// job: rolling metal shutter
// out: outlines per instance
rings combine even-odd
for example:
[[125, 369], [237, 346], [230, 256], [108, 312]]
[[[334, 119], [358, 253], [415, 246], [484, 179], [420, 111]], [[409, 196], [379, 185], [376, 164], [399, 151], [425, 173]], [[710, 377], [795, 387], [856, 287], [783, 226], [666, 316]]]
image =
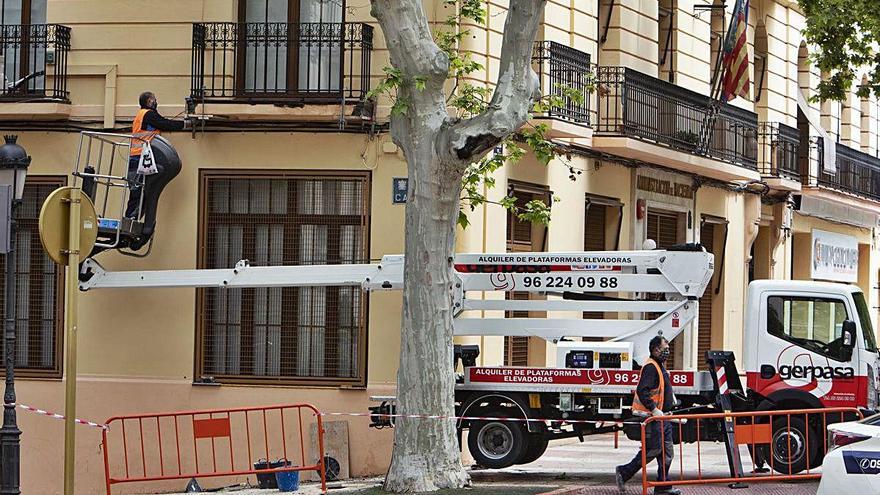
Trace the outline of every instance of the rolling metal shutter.
[[[712, 323], [712, 303], [714, 292], [712, 285], [710, 284], [699, 301], [698, 332], [697, 336], [698, 340], [698, 369], [703, 370], [707, 369], [706, 364], [704, 359], [705, 353], [711, 349]], [[703, 222], [701, 229], [700, 240], [707, 252], [714, 253], [715, 223]]]
[[[533, 239], [533, 226], [531, 222], [520, 220], [513, 212], [507, 211], [507, 252], [529, 252], [542, 250], [540, 246], [535, 246], [535, 239]], [[504, 336], [504, 354], [503, 365], [508, 366], [528, 366], [529, 348], [529, 337], [511, 336]], [[543, 187], [527, 184], [516, 184], [510, 183], [509, 193], [516, 197], [516, 207], [522, 209], [529, 201], [536, 200], [549, 201], [550, 192]], [[505, 317], [512, 318], [541, 317], [536, 313], [532, 314], [524, 311], [506, 312]], [[514, 300], [529, 300], [529, 292], [507, 292], [506, 298]]]
[[[647, 238], [655, 240], [658, 249], [664, 249], [679, 243], [678, 238], [678, 215], [669, 213], [653, 211], [647, 213]], [[671, 365], [668, 369], [679, 369], [681, 366], [681, 362], [676, 353], [676, 347], [677, 341], [670, 341], [670, 356], [672, 360]], [[659, 314], [653, 314], [648, 316], [650, 318], [656, 318], [660, 316]]]
[[[584, 251], [604, 251], [606, 247], [606, 211], [608, 207], [604, 205], [587, 202], [585, 210]], [[582, 316], [586, 319], [602, 319], [605, 315], [601, 312], [584, 312]], [[600, 338], [591, 340], [604, 340]]]

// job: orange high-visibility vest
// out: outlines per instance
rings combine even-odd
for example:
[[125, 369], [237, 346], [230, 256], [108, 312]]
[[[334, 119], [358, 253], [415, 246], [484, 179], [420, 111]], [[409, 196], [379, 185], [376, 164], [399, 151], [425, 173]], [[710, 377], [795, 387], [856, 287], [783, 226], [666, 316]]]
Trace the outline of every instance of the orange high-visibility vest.
[[[651, 364], [656, 368], [659, 379], [659, 385], [657, 388], [650, 390], [650, 395], [658, 408], [663, 411], [663, 406], [665, 394], [665, 382], [661, 367], [653, 358], [649, 358], [643, 369]], [[643, 415], [650, 415], [651, 411], [644, 406], [638, 396], [637, 390], [635, 391], [632, 406], [632, 410], [634, 414]]]
[[139, 139], [132, 139], [130, 147], [130, 156], [139, 156], [142, 152], [143, 142], [150, 142], [156, 135], [160, 134], [160, 130], [143, 130], [143, 121], [145, 114], [151, 110], [149, 109], [140, 109], [136, 115], [132, 125], [132, 136]]

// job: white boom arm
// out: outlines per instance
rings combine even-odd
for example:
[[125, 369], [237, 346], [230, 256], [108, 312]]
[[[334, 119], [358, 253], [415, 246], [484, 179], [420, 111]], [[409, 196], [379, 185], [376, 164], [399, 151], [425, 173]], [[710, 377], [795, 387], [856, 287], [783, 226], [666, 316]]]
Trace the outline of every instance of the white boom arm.
[[[697, 301], [711, 281], [714, 267], [714, 255], [701, 251], [654, 251], [635, 251], [548, 253], [460, 254], [454, 258], [455, 285], [452, 299], [456, 310], [454, 335], [537, 336], [554, 342], [566, 337], [597, 337], [633, 343], [635, 355], [641, 355], [654, 335], [661, 334], [672, 340], [697, 317]], [[403, 287], [404, 256], [386, 256], [377, 264], [308, 265], [298, 266], [251, 266], [244, 259], [231, 269], [211, 269], [107, 272], [93, 258], [84, 262], [82, 272], [91, 276], [79, 284], [82, 290], [109, 288], [217, 287], [228, 288], [334, 286], [359, 286], [366, 290], [397, 290]], [[515, 300], [468, 297], [469, 293], [507, 292], [511, 291], [541, 293], [549, 297], [533, 300]], [[609, 298], [594, 293], [662, 293], [666, 301]], [[564, 316], [549, 315], [545, 318], [522, 318], [494, 315], [501, 311], [566, 312]], [[580, 312], [639, 313], [630, 319], [582, 319]], [[658, 318], [642, 319], [645, 313], [661, 313]]]

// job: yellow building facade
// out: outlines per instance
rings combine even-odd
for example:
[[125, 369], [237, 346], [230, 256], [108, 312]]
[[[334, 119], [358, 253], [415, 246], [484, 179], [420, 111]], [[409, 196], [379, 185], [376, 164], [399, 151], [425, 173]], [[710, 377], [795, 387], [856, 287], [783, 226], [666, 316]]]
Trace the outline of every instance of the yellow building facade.
[[[6, 39], [19, 35], [20, 44], [4, 49], [7, 82], [33, 76], [0, 96], [0, 127], [18, 137], [33, 158], [19, 236], [17, 386], [19, 402], [53, 411], [63, 411], [62, 272], [44, 260], [36, 231], [37, 206], [53, 187], [70, 182], [81, 130], [129, 131], [141, 91], [155, 91], [163, 116], [200, 115], [195, 131], [165, 133], [182, 158], [183, 170], [162, 195], [153, 250], [143, 259], [108, 252], [97, 257], [108, 270], [229, 268], [240, 258], [260, 264], [363, 262], [403, 252], [404, 191], [399, 188], [407, 166], [388, 132], [389, 101], [366, 99], [388, 63], [383, 37], [365, 2], [304, 0], [200, 0], [143, 2], [87, 0], [7, 0], [4, 4]], [[866, 292], [870, 308], [878, 307], [880, 188], [877, 100], [852, 97], [841, 103], [808, 103], [821, 75], [811, 64], [800, 30], [805, 20], [794, 1], [754, 0], [749, 13], [750, 99], [737, 98], [712, 115], [709, 97], [719, 42], [733, 8], [706, 8], [694, 0], [549, 0], [533, 62], [547, 93], [563, 84], [588, 91], [588, 98], [533, 117], [567, 152], [544, 167], [531, 157], [499, 171], [489, 198], [554, 199], [549, 227], [524, 224], [493, 204], [470, 212], [471, 227], [458, 233], [459, 252], [554, 251], [640, 249], [647, 238], [661, 246], [698, 241], [716, 254], [716, 275], [701, 303], [700, 322], [674, 341], [675, 366], [698, 369], [703, 350], [723, 348], [742, 354], [744, 303], [748, 281], [762, 278], [851, 280]], [[80, 296], [78, 416], [97, 422], [118, 414], [306, 402], [326, 412], [365, 412], [371, 396], [394, 394], [399, 344], [400, 295], [339, 289], [145, 290], [94, 290]], [[23, 493], [60, 494], [62, 461], [63, 423], [21, 411]], [[352, 476], [384, 473], [390, 457], [392, 433], [368, 428], [366, 418], [332, 418], [345, 424], [345, 438], [332, 446]], [[460, 340], [481, 344], [481, 365], [545, 365], [554, 361], [553, 345], [538, 339], [485, 337]], [[469, 82], [491, 85], [497, 75], [506, 2], [491, 0], [487, 26], [473, 26], [463, 45], [485, 67]], [[99, 430], [79, 428], [77, 494], [104, 490]], [[819, 243], [858, 251], [853, 265], [832, 273], [818, 269]], [[115, 494], [180, 487], [181, 483], [117, 486]], [[441, 1], [424, 1], [433, 22], [449, 15]]]

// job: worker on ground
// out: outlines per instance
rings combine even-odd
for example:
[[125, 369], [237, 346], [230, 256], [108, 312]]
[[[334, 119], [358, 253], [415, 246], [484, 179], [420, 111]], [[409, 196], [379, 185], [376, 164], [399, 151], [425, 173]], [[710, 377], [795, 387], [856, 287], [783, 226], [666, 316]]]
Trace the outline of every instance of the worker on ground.
[[186, 120], [182, 121], [171, 120], [163, 117], [157, 112], [158, 102], [154, 92], [143, 92], [139, 98], [139, 108], [132, 125], [132, 132], [133, 138], [130, 147], [130, 154], [128, 170], [128, 179], [134, 184], [131, 188], [125, 216], [131, 219], [136, 219], [139, 215], [139, 206], [142, 193], [142, 186], [143, 182], [138, 176], [138, 168], [144, 147], [144, 142], [148, 142], [163, 131], [180, 131], [190, 127], [190, 122]]
[[[669, 353], [669, 343], [663, 336], [655, 336], [649, 343], [650, 358], [642, 368], [639, 381], [633, 399], [632, 411], [636, 415], [644, 417], [665, 415], [673, 406], [674, 398], [670, 378], [665, 366]], [[669, 472], [673, 457], [673, 428], [670, 421], [651, 421], [645, 430], [646, 461], [656, 460], [658, 465], [657, 474], [657, 481], [670, 481]], [[629, 463], [616, 467], [615, 476], [618, 489], [621, 494], [625, 494], [625, 482], [634, 476], [642, 468], [642, 453], [640, 450]], [[655, 488], [654, 495], [680, 495], [680, 491], [670, 486]]]

